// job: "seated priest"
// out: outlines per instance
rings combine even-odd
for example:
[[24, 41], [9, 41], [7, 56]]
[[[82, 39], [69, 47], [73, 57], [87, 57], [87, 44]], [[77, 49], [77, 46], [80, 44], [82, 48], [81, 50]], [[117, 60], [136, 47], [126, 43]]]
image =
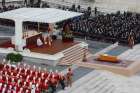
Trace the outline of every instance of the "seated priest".
[[37, 38], [37, 46], [39, 47], [43, 45], [43, 43], [40, 38]]

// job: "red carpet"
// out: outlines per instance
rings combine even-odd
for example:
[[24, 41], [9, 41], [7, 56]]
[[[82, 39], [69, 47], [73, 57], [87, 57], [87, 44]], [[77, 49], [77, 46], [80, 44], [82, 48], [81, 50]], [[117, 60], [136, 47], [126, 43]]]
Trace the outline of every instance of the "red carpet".
[[27, 46], [23, 47], [25, 48], [32, 49], [38, 47], [35, 45], [29, 45]]
[[10, 47], [15, 48], [15, 45], [12, 44], [11, 41], [7, 41], [5, 42], [1, 44], [0, 43], [0, 47], [5, 48], [9, 48]]
[[[24, 47], [25, 48], [27, 48], [31, 50], [31, 52], [34, 52], [46, 54], [52, 54], [52, 55], [62, 51], [73, 46], [77, 44], [79, 44], [79, 42], [70, 42], [66, 43], [61, 41], [63, 40], [58, 39], [53, 41], [52, 46], [47, 45], [43, 45], [39, 47], [34, 44], [29, 44], [31, 45], [27, 44], [29, 45]], [[9, 48], [10, 47], [15, 48], [15, 45], [12, 44], [10, 40], [8, 40], [5, 42], [0, 44], [0, 47], [3, 48]]]
[[[10, 40], [8, 41], [7, 41], [3, 43], [0, 44], [0, 47], [3, 48], [9, 48], [10, 47], [15, 48], [15, 45], [12, 44]], [[27, 48], [32, 49], [38, 47], [35, 45], [31, 45], [33, 44], [29, 45], [23, 48]]]

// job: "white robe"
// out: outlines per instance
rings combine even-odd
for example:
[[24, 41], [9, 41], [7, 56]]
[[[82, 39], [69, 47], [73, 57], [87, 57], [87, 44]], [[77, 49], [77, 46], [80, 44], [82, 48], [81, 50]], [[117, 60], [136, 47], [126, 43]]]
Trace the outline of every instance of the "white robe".
[[44, 44], [42, 42], [39, 37], [37, 40], [37, 46], [40, 46]]

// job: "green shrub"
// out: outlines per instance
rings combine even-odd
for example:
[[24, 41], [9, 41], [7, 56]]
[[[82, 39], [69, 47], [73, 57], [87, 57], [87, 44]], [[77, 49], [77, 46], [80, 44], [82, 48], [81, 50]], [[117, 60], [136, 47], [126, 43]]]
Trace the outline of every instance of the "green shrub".
[[23, 56], [21, 54], [17, 53], [18, 54], [14, 53], [9, 53], [8, 55], [7, 53], [6, 60], [10, 60], [12, 62], [21, 62], [23, 60]]

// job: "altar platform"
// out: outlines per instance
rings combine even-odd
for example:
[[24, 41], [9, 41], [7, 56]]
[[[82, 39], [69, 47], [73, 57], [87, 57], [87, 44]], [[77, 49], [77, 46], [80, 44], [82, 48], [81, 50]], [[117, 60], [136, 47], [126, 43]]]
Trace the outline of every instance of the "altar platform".
[[[32, 45], [32, 44], [24, 49], [25, 50], [21, 51], [17, 52], [21, 54], [25, 57], [38, 59], [42, 59], [46, 60], [46, 63], [44, 64], [55, 65], [57, 64], [62, 65], [69, 65], [73, 63], [82, 61], [83, 57], [83, 55], [85, 51], [84, 49], [88, 46], [86, 43], [78, 41], [68, 42], [64, 42], [60, 39], [55, 39], [57, 40], [53, 40], [52, 45], [50, 46], [46, 44], [42, 44], [44, 45], [37, 47], [39, 46]], [[16, 52], [14, 49], [16, 47], [10, 42], [12, 41], [8, 40], [2, 43], [0, 43], [0, 53], [7, 54], [7, 53]], [[87, 54], [88, 56], [88, 51]]]
[[[72, 42], [63, 42], [62, 40], [58, 39], [57, 40], [53, 40], [52, 45], [50, 46], [46, 44], [43, 45], [39, 47], [31, 44], [29, 47], [29, 44], [27, 48], [32, 52], [40, 53], [53, 55], [59, 52], [61, 52], [67, 49], [80, 43], [81, 42], [76, 41]], [[10, 42], [12, 41], [8, 40], [7, 41], [0, 44], [0, 48], [15, 48], [15, 46]]]
[[31, 52], [35, 52], [40, 53], [53, 55], [59, 52], [61, 52], [67, 49], [80, 43], [80, 42], [75, 41], [73, 42], [63, 42], [62, 40], [58, 39], [57, 40], [53, 40], [52, 45], [50, 46], [45, 44], [39, 47], [37, 47], [29, 48]]

